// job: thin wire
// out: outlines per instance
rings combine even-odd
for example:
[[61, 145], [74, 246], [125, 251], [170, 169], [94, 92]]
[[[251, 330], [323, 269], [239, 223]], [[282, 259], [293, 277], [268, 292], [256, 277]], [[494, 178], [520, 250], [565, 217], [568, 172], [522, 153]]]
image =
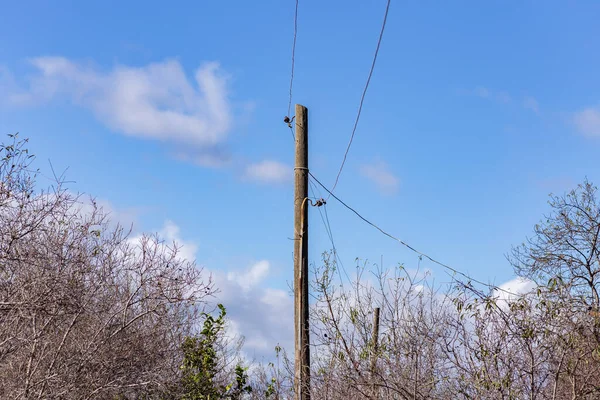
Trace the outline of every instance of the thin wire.
[[295, 8], [294, 21], [294, 25], [293, 44], [292, 48], [291, 69], [291, 73], [289, 91], [289, 95], [288, 112], [287, 116], [290, 117], [292, 100], [293, 86], [294, 77], [295, 61], [295, 53], [297, 37], [297, 28], [298, 12], [298, 8], [299, 0], [296, 0]]
[[336, 188], [346, 161], [347, 157], [355, 135], [360, 118], [366, 94], [373, 74], [383, 36], [385, 29], [390, 6], [391, 0], [388, 0], [387, 3], [383, 21], [375, 52], [373, 60], [365, 86], [362, 93], [356, 118], [354, 124], [350, 139], [348, 144], [334, 184], [332, 188], [332, 193]]
[[339, 265], [340, 265], [343, 272], [349, 282], [351, 281], [350, 277], [339, 255], [333, 239], [333, 233], [328, 216], [327, 207], [325, 203], [324, 209], [324, 213], [326, 221], [328, 228], [331, 233], [331, 239], [333, 248]]
[[[318, 210], [322, 221], [324, 225], [325, 229], [333, 248], [334, 252], [335, 252], [335, 246], [331, 232], [330, 227], [326, 224], [325, 219], [321, 210], [321, 207], [317, 207]], [[313, 182], [309, 180], [310, 189], [316, 199], [317, 194], [316, 193], [316, 189], [317, 189]]]
[[[317, 207], [322, 221], [331, 243], [334, 256], [337, 261], [348, 281], [350, 281], [350, 278], [340, 257], [339, 256], [335, 243], [331, 226], [329, 220], [327, 212], [327, 206], [325, 203], [323, 206], [324, 212], [321, 211], [321, 207]], [[309, 181], [310, 189], [314, 196], [320, 196], [322, 199], [321, 192], [317, 193], [318, 189], [314, 183], [310, 179]], [[338, 272], [341, 283], [343, 280], [339, 267]]]
[[464, 277], [470, 282], [474, 282], [492, 289], [507, 293], [507, 294], [518, 297], [519, 295], [506, 290], [494, 285], [488, 284], [471, 277], [468, 275], [439, 261], [424, 253], [419, 251], [405, 242], [385, 231], [381, 228], [364, 217], [353, 208], [348, 205], [320, 182], [309, 170], [309, 175], [326, 191], [335, 199], [345, 207], [356, 215], [362, 220], [388, 237], [398, 242], [410, 250], [438, 265], [449, 270], [455, 274]]

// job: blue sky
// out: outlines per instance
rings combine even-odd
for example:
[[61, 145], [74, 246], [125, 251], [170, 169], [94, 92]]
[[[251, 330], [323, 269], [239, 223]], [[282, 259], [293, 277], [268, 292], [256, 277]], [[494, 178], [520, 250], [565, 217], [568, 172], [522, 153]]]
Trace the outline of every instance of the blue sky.
[[[39, 166], [49, 174], [49, 159], [56, 171], [65, 171], [72, 190], [91, 194], [102, 200], [117, 219], [135, 223], [136, 231], [157, 231], [183, 242], [201, 266], [214, 273], [234, 322], [256, 354], [267, 354], [275, 341], [289, 341], [287, 283], [292, 275], [292, 184], [293, 141], [282, 119], [287, 114], [294, 0], [250, 2], [125, 2], [6, 2], [0, 20], [0, 132], [28, 136]], [[532, 227], [547, 210], [547, 194], [565, 192], [587, 177], [600, 183], [597, 155], [600, 150], [600, 52], [598, 48], [600, 3], [594, 1], [500, 2], [402, 2], [393, 0], [379, 57], [353, 145], [336, 194], [380, 226], [424, 252], [483, 281], [500, 284], [514, 277], [504, 255], [532, 231]], [[386, 1], [330, 1], [300, 0], [293, 100], [310, 108], [310, 169], [325, 184], [331, 187], [348, 141], [377, 40]], [[416, 267], [418, 257], [364, 224], [332, 199], [327, 207], [338, 251], [347, 268], [358, 258]], [[332, 246], [317, 212], [312, 209], [310, 247], [312, 262]], [[423, 260], [421, 268], [430, 268], [438, 281], [448, 280], [443, 270]]]

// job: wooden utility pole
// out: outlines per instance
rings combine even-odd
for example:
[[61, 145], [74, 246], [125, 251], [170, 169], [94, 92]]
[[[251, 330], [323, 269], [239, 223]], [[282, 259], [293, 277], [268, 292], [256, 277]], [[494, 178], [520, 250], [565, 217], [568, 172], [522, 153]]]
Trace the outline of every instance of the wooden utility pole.
[[374, 309], [373, 326], [372, 340], [373, 350], [371, 364], [371, 373], [373, 374], [375, 373], [378, 349], [379, 324], [380, 314], [380, 308], [378, 307]]
[[380, 308], [378, 307], [374, 309], [373, 325], [372, 342], [371, 367], [372, 390], [374, 399], [378, 399], [378, 389], [375, 383], [376, 376], [376, 372], [378, 353], [378, 344], [379, 328], [380, 312]]
[[295, 328], [295, 400], [310, 400], [310, 364], [309, 331], [308, 282], [308, 209], [309, 205], [308, 196], [308, 109], [296, 103], [295, 110], [295, 178], [294, 217], [295, 238], [294, 243], [294, 306]]

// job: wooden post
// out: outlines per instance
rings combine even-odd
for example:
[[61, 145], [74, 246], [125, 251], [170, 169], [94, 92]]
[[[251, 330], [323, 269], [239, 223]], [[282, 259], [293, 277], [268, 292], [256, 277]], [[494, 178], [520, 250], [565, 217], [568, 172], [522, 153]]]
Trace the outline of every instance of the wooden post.
[[294, 219], [295, 234], [294, 249], [294, 300], [295, 334], [295, 400], [310, 400], [310, 364], [309, 331], [308, 282], [308, 149], [308, 111], [306, 107], [296, 104], [295, 109], [295, 176]]
[[376, 307], [374, 310], [373, 324], [372, 343], [373, 347], [371, 357], [371, 377], [373, 384], [372, 388], [373, 396], [376, 400], [378, 397], [378, 390], [375, 384], [376, 363], [378, 356], [378, 344], [379, 328], [380, 312], [380, 308]]
[[371, 370], [373, 374], [375, 371], [377, 357], [378, 345], [379, 326], [380, 312], [380, 308], [378, 307], [374, 309], [373, 326], [372, 340], [373, 344], [373, 349], [371, 365]]

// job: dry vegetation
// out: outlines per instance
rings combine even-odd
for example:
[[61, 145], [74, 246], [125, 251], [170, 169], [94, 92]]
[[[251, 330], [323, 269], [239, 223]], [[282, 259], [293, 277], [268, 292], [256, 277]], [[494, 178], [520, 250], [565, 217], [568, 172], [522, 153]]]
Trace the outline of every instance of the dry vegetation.
[[[202, 270], [178, 256], [177, 246], [152, 235], [134, 241], [124, 229], [109, 222], [102, 209], [64, 189], [59, 181], [46, 190], [38, 190], [24, 141], [17, 138], [0, 150], [0, 399], [291, 399], [293, 372], [285, 351], [274, 344], [274, 362], [261, 365], [246, 365], [224, 334], [226, 328], [225, 309], [208, 315], [204, 311], [215, 290]], [[315, 266], [311, 289], [315, 297], [311, 317], [312, 373], [311, 390], [313, 399], [600, 399], [600, 329], [598, 283], [600, 271], [600, 207], [595, 186], [586, 182], [564, 196], [550, 198], [551, 213], [535, 228], [532, 238], [512, 250], [509, 259], [517, 274], [537, 283], [531, 293], [501, 301], [499, 291], [478, 289], [468, 282], [455, 282], [447, 286], [433, 286], [427, 274], [399, 266], [391, 271], [362, 263], [350, 279], [336, 261], [335, 253], [325, 253], [322, 262]], [[378, 341], [373, 340], [373, 309], [381, 309]]]

